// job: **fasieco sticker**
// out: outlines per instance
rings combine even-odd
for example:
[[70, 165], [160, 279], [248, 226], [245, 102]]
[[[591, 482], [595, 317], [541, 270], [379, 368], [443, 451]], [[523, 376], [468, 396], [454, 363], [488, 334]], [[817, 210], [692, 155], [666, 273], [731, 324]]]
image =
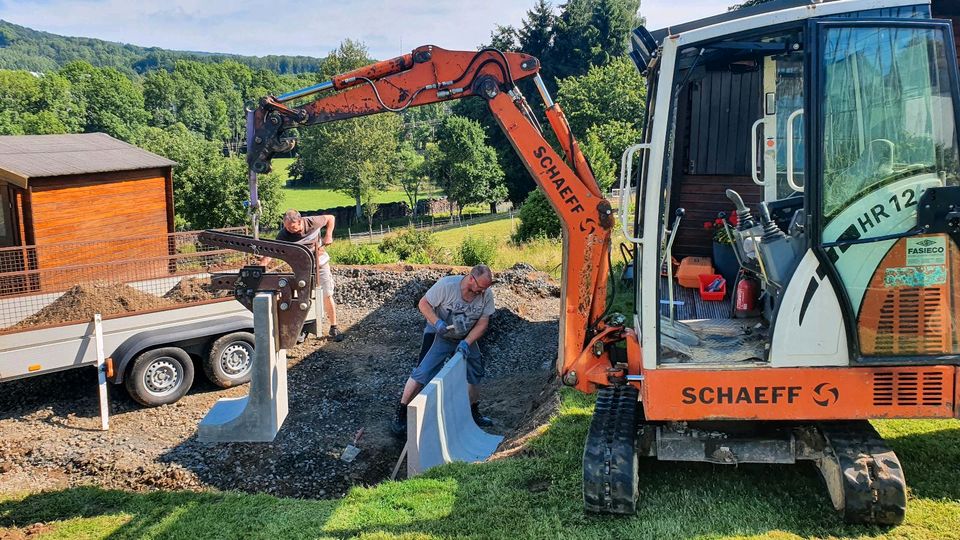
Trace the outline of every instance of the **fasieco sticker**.
[[939, 265], [944, 265], [946, 261], [946, 244], [944, 236], [936, 237], [908, 238], [906, 241], [906, 266], [912, 266]]

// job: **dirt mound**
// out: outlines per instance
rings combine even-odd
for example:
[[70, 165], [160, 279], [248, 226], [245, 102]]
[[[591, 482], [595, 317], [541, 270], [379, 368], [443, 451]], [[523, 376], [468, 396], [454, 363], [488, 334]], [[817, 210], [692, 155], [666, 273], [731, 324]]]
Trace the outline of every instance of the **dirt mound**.
[[176, 303], [191, 303], [225, 297], [229, 295], [229, 291], [225, 290], [213, 290], [209, 279], [193, 278], [185, 278], [164, 295], [164, 298], [168, 299]]
[[172, 305], [171, 301], [142, 292], [126, 285], [101, 281], [75, 285], [54, 302], [17, 324], [16, 327], [21, 327], [47, 325], [73, 321], [90, 320], [97, 312], [104, 316], [114, 314], [152, 309]]

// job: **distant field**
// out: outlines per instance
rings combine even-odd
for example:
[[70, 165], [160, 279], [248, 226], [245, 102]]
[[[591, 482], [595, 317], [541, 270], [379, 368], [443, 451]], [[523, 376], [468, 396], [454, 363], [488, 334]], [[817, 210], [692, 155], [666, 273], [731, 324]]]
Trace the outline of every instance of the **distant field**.
[[[283, 208], [294, 208], [300, 210], [310, 210], [325, 209], [343, 206], [351, 206], [355, 204], [352, 198], [342, 193], [328, 189], [314, 188], [284, 187]], [[408, 200], [402, 189], [394, 189], [381, 194], [375, 200], [379, 203], [388, 203]], [[285, 179], [289, 179], [287, 171], [294, 160], [293, 158], [278, 158], [273, 160], [274, 169], [281, 173]], [[421, 194], [420, 198], [424, 198], [437, 195], [437, 190], [429, 190]]]

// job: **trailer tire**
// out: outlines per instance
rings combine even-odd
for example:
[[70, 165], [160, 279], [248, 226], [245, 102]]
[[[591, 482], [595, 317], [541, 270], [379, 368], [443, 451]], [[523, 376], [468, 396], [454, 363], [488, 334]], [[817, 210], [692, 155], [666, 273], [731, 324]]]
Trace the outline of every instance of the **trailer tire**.
[[182, 349], [175, 347], [163, 347], [142, 352], [133, 361], [129, 376], [125, 381], [125, 386], [131, 398], [145, 407], [154, 407], [174, 403], [184, 396], [192, 386], [194, 375], [194, 365], [188, 354]]
[[240, 331], [222, 336], [214, 341], [211, 345], [203, 366], [206, 377], [215, 385], [221, 388], [228, 388], [248, 383], [251, 377], [252, 365], [254, 357], [254, 335], [248, 332]]

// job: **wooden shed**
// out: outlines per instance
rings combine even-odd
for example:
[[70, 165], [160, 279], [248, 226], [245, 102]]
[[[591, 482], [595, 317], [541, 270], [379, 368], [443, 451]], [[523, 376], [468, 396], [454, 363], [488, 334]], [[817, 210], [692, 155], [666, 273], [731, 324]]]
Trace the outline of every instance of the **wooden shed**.
[[[0, 136], [0, 250], [6, 253], [1, 271], [19, 270], [26, 271], [48, 268], [73, 268], [57, 277], [47, 276], [42, 284], [34, 282], [30, 289], [55, 290], [76, 282], [84, 266], [112, 261], [140, 259], [154, 255], [161, 258], [170, 255], [166, 237], [173, 229], [172, 161], [101, 133], [84, 134], [17, 136]], [[22, 256], [14, 257], [15, 250], [3, 249], [23, 246]], [[92, 247], [93, 240], [104, 242]]]

